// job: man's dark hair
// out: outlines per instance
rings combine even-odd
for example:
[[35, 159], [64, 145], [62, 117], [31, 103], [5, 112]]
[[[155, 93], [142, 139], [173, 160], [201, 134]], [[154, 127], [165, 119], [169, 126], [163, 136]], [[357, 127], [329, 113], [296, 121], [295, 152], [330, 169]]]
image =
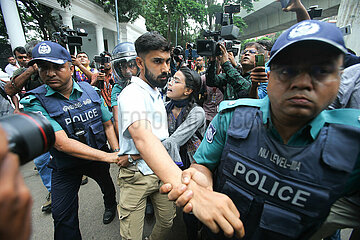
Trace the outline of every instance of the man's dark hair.
[[16, 47], [13, 51], [14, 56], [16, 56], [16, 52], [20, 53], [21, 54], [26, 54], [26, 51], [24, 47], [20, 46]]
[[104, 51], [101, 53], [105, 56], [109, 56], [112, 57], [112, 56], [108, 51]]
[[89, 58], [88, 54], [86, 52], [82, 51], [80, 52], [78, 52], [76, 56], [76, 57], [80, 54], [84, 54], [88, 57], [86, 58]]
[[11, 57], [15, 58], [14, 57], [13, 55], [9, 55], [8, 57], [7, 55], [7, 59], [11, 58]]
[[249, 42], [245, 44], [244, 49], [245, 49], [249, 47], [255, 47], [257, 50], [259, 54], [264, 54], [265, 52], [265, 51], [264, 47], [260, 44], [256, 42]]
[[272, 45], [273, 47], [273, 42], [270, 40], [266, 40], [265, 39], [256, 41], [258, 43], [263, 46], [265, 50], [270, 51], [271, 51]]
[[170, 45], [165, 38], [158, 33], [159, 32], [151, 31], [153, 32], [148, 32], [140, 36], [135, 42], [135, 48], [138, 56], [142, 57], [152, 50], [159, 50], [167, 52], [170, 52]]

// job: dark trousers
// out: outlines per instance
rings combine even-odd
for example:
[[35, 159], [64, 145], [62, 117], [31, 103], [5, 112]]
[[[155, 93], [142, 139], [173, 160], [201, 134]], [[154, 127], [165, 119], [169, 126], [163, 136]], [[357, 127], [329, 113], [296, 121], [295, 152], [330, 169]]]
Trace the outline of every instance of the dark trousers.
[[51, 182], [52, 196], [51, 194], [52, 206], [52, 214], [54, 221], [54, 238], [57, 240], [63, 239], [70, 240], [81, 239], [81, 235], [79, 227], [78, 210], [79, 205], [78, 200], [78, 193], [83, 175], [90, 177], [96, 181], [100, 187], [103, 194], [105, 208], [112, 208], [116, 203], [115, 188], [109, 172], [110, 165], [107, 163], [94, 161], [78, 167], [64, 170], [53, 169]]

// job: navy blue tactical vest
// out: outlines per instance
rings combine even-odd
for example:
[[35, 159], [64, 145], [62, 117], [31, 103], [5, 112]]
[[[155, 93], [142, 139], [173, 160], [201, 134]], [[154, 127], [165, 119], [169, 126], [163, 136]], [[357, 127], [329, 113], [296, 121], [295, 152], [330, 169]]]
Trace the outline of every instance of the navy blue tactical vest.
[[[232, 199], [240, 213], [240, 217], [244, 225], [246, 235], [244, 239], [259, 240], [291, 240], [295, 239], [302, 240], [309, 238], [328, 215], [331, 205], [340, 197], [345, 183], [349, 174], [352, 170], [360, 152], [360, 129], [352, 126], [340, 124], [328, 124], [323, 127], [315, 141], [308, 145], [299, 147], [291, 147], [270, 138], [264, 125], [262, 113], [258, 108], [245, 106], [236, 108], [227, 132], [228, 136], [223, 152], [221, 161], [218, 169], [215, 190], [226, 194]], [[223, 239], [225, 237], [213, 237]]]
[[[31, 94], [35, 95], [49, 115], [52, 118], [59, 123], [59, 124], [66, 133], [68, 137], [82, 142], [96, 149], [101, 149], [106, 143], [106, 138], [102, 122], [101, 101], [100, 97], [90, 84], [83, 82], [78, 82], [79, 85], [83, 91], [80, 98], [72, 100], [56, 97], [56, 94], [45, 96], [47, 91], [44, 85], [29, 92]], [[64, 169], [78, 166], [90, 162], [85, 160], [71, 156], [63, 152], [58, 151], [53, 147], [50, 152], [56, 164], [56, 168], [60, 169]], [[81, 136], [75, 134], [81, 132], [85, 134]]]

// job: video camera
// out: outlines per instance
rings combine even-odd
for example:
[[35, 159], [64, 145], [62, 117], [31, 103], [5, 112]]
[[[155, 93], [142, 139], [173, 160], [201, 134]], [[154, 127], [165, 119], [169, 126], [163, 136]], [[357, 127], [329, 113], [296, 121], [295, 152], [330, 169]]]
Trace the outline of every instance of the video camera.
[[227, 51], [237, 53], [238, 49], [233, 47], [233, 40], [237, 38], [239, 34], [239, 30], [233, 23], [233, 13], [237, 13], [240, 12], [240, 5], [229, 5], [225, 6], [224, 13], [216, 13], [216, 19], [215, 23], [222, 25], [221, 31], [205, 31], [203, 34], [204, 37], [209, 38], [214, 38], [209, 40], [197, 40], [197, 53], [202, 56], [218, 56], [222, 53], [218, 44], [224, 44], [227, 50]]
[[64, 47], [65, 48], [67, 48], [71, 55], [75, 55], [75, 49], [76, 49], [81, 52], [82, 41], [82, 37], [87, 36], [88, 34], [86, 30], [81, 28], [77, 28], [76, 30], [70, 29], [68, 26], [62, 25], [59, 30], [61, 31], [57, 32], [54, 32], [52, 35], [53, 41], [58, 43]]

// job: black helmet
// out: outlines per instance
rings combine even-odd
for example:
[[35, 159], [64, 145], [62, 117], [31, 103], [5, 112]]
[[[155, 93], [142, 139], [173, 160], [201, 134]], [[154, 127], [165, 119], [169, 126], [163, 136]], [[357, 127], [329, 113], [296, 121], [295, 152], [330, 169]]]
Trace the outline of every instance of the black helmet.
[[121, 67], [125, 68], [128, 66], [137, 68], [137, 75], [139, 71], [135, 60], [137, 56], [134, 44], [130, 42], [122, 42], [124, 43], [119, 43], [114, 49], [112, 53], [111, 63], [113, 72], [115, 79], [115, 81], [121, 83], [125, 83], [131, 79], [132, 73], [127, 72], [125, 76], [122, 74]]

